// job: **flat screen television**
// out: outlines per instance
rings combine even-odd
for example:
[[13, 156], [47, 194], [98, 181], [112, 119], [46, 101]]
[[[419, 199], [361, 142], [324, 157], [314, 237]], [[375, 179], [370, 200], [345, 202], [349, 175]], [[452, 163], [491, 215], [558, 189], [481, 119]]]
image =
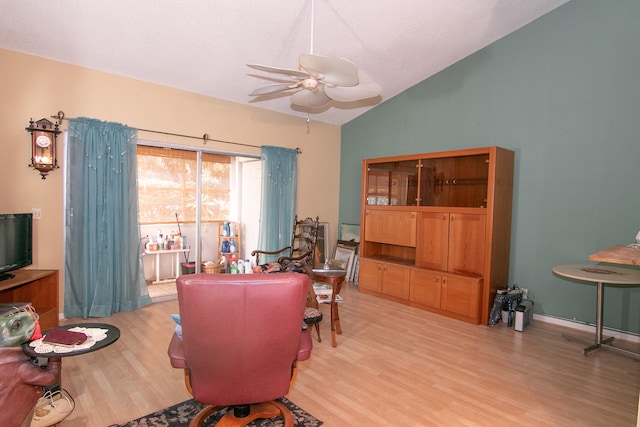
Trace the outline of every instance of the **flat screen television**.
[[16, 214], [0, 214], [0, 281], [9, 279], [15, 276], [9, 272], [32, 264], [32, 236], [33, 226], [31, 213], [18, 213]]

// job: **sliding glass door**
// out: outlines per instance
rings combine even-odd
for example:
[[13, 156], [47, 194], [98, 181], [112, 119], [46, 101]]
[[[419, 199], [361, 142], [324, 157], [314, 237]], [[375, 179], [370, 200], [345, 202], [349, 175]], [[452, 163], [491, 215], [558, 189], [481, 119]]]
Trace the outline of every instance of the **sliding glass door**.
[[[220, 225], [229, 220], [239, 224], [241, 238], [239, 258], [248, 259], [256, 244], [259, 212], [253, 205], [257, 197], [259, 207], [260, 181], [260, 159], [188, 149], [147, 144], [138, 146], [138, 180], [140, 224], [144, 244], [147, 249], [143, 261], [147, 283], [170, 281], [181, 272], [200, 272], [202, 264], [214, 264], [220, 261]], [[160, 254], [153, 251], [161, 249], [173, 251]], [[190, 250], [179, 251], [184, 247]]]

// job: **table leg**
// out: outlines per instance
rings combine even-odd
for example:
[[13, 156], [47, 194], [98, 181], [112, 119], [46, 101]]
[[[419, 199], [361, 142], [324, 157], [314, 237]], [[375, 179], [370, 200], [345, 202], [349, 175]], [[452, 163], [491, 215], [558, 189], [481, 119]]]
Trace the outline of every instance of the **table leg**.
[[171, 255], [174, 256], [175, 274], [172, 270], [172, 277], [173, 275], [176, 279], [179, 277], [180, 273], [179, 257], [179, 253], [175, 253]]
[[[585, 356], [589, 353], [599, 348], [613, 351], [631, 357], [637, 361], [640, 360], [640, 354], [617, 347], [613, 346], [614, 337], [610, 337], [603, 339], [603, 317], [604, 283], [598, 281], [597, 286], [597, 295], [596, 318], [596, 333], [595, 342], [591, 345], [583, 349], [583, 353]], [[584, 342], [589, 342], [591, 341], [582, 338], [566, 335], [562, 335], [567, 339], [572, 340], [576, 340]]]
[[603, 294], [604, 286], [602, 282], [597, 282], [596, 323], [596, 328], [595, 342], [588, 339], [563, 334], [563, 337], [569, 340], [575, 340], [593, 344], [583, 349], [583, 353], [585, 356], [592, 351], [602, 347], [603, 344], [607, 344], [613, 341], [614, 337], [610, 337], [604, 340], [603, 339]]
[[[588, 347], [583, 350], [583, 354], [586, 355], [590, 352], [597, 349], [601, 347], [603, 343], [603, 293], [604, 287], [602, 282], [597, 282], [597, 294], [596, 317], [596, 335], [594, 344]], [[613, 341], [613, 337], [611, 337], [606, 340], [607, 344]]]
[[341, 326], [340, 322], [338, 305], [339, 304], [334, 302], [335, 308], [335, 310], [333, 314], [334, 316], [335, 327], [337, 334], [342, 334]]
[[156, 282], [157, 284], [160, 280], [160, 255], [161, 254], [157, 253], [155, 255], [155, 266], [156, 278]]
[[331, 317], [330, 321], [331, 325], [332, 343], [332, 346], [335, 347], [337, 346], [337, 342], [336, 335], [335, 325], [333, 317], [333, 307], [331, 307]]
[[339, 275], [322, 275], [324, 274], [314, 272], [312, 279], [318, 282], [331, 284], [332, 288], [331, 299], [329, 303], [330, 307], [330, 316], [332, 340], [332, 346], [337, 347], [336, 333], [340, 334], [342, 333], [341, 328], [338, 309], [338, 305], [334, 298], [339, 294], [343, 282], [345, 278], [345, 274]]
[[309, 286], [308, 295], [308, 302], [307, 306], [314, 308], [319, 309], [319, 304], [317, 300], [317, 296], [313, 287], [313, 283], [312, 282]]

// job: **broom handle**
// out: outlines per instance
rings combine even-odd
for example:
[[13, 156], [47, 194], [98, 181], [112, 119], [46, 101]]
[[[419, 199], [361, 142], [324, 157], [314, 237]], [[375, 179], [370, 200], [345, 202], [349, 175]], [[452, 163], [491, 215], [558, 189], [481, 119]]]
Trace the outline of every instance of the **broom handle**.
[[182, 235], [179, 221], [178, 217], [178, 213], [175, 213], [175, 215], [180, 236]]
[[[175, 215], [179, 232], [179, 235], [182, 236], [179, 220], [178, 214], [176, 211]], [[188, 264], [188, 256], [186, 252], [184, 252], [185, 262], [186, 263]]]

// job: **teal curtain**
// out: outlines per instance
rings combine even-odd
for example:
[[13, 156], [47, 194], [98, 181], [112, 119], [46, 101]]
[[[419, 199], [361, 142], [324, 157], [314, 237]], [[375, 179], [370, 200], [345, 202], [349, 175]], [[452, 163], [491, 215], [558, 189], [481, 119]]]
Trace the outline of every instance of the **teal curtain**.
[[[292, 230], [296, 208], [297, 180], [297, 150], [270, 146], [261, 146], [262, 172], [262, 189], [261, 210], [258, 243], [259, 250], [274, 251], [291, 245]], [[277, 256], [263, 258], [265, 262], [275, 261]]]
[[142, 251], [138, 220], [138, 208], [136, 176], [136, 130], [120, 124], [103, 122], [93, 119], [69, 119], [67, 150], [65, 241], [65, 276], [64, 317], [107, 317], [116, 312], [133, 310], [151, 303], [145, 281], [141, 255]]

